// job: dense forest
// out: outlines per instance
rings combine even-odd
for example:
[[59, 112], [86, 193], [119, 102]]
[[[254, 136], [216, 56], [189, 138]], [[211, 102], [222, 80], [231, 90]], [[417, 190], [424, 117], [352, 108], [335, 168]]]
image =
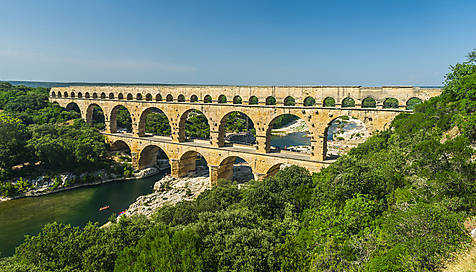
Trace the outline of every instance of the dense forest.
[[47, 224], [37, 236], [27, 236], [13, 257], [5, 258], [0, 262], [2, 271], [438, 271], [453, 252], [463, 250], [472, 241], [462, 223], [476, 214], [476, 167], [474, 146], [476, 139], [476, 61], [473, 54], [468, 61], [450, 67], [442, 94], [416, 106], [413, 114], [403, 113], [396, 117], [389, 129], [371, 137], [319, 173], [311, 175], [304, 169], [294, 166], [286, 168], [260, 182], [253, 181], [242, 187], [222, 179], [217, 186], [203, 193], [194, 201], [188, 201], [159, 209], [151, 220], [142, 217], [124, 218], [104, 229], [92, 223], [83, 228], [55, 223]]

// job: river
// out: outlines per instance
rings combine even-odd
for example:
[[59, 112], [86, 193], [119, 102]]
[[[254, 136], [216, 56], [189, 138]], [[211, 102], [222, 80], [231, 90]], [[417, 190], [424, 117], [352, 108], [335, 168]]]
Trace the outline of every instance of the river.
[[[130, 181], [114, 182], [60, 192], [44, 196], [24, 198], [0, 202], [0, 256], [9, 256], [13, 254], [15, 247], [19, 245], [27, 234], [35, 235], [41, 230], [42, 226], [50, 222], [56, 221], [77, 226], [84, 226], [90, 221], [104, 224], [112, 213], [118, 213], [128, 208], [130, 204], [134, 202], [138, 196], [152, 193], [155, 182], [162, 178], [164, 173], [151, 177]], [[109, 209], [99, 212], [98, 209], [107, 205], [111, 205]]]

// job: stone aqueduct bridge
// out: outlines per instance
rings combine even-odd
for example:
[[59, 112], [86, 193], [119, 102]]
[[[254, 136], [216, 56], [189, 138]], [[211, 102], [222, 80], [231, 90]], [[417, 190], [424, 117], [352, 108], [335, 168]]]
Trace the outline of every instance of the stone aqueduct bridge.
[[[281, 164], [294, 164], [305, 167], [314, 173], [331, 162], [326, 160], [327, 146], [327, 131], [331, 122], [341, 116], [352, 116], [361, 120], [370, 133], [385, 129], [396, 115], [406, 111], [406, 102], [413, 97], [425, 100], [440, 93], [441, 89], [426, 89], [415, 87], [367, 87], [353, 86], [333, 87], [223, 86], [92, 86], [51, 88], [49, 100], [69, 109], [76, 104], [79, 108], [82, 116], [87, 122], [91, 122], [94, 106], [98, 106], [103, 110], [106, 124], [105, 134], [111, 144], [127, 144], [130, 148], [134, 167], [143, 168], [155, 162], [156, 154], [161, 148], [169, 158], [172, 175], [180, 177], [195, 169], [195, 161], [199, 152], [208, 163], [212, 184], [219, 178], [229, 178], [232, 174], [233, 164], [237, 156], [246, 160], [257, 179], [273, 174], [278, 170]], [[274, 120], [284, 114], [293, 114], [304, 120], [310, 130], [311, 154], [272, 150], [270, 145], [271, 131]], [[246, 114], [252, 121], [256, 130], [256, 144], [251, 146], [226, 143], [224, 125], [229, 114], [236, 111]], [[188, 140], [185, 136], [185, 122], [188, 115], [192, 110], [199, 110], [207, 117], [210, 128], [210, 140]], [[167, 117], [171, 127], [171, 137], [166, 137], [146, 135], [145, 130], [146, 115], [156, 109], [160, 109]], [[118, 133], [116, 122], [117, 109], [121, 106], [127, 107], [132, 119], [132, 133]], [[398, 108], [386, 109], [382, 107], [387, 98], [395, 98], [398, 102]], [[362, 108], [362, 102], [370, 97], [376, 101], [376, 108]], [[342, 107], [342, 101], [350, 96], [356, 102], [354, 107]], [[324, 100], [332, 97], [337, 104], [333, 107], [324, 107]], [[271, 96], [276, 100], [274, 105], [265, 104]], [[285, 106], [291, 96], [294, 101], [293, 106]]]

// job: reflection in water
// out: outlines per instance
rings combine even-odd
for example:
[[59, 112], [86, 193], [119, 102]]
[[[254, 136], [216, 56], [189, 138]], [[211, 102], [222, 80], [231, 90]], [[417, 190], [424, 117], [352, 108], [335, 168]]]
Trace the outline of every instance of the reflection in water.
[[[39, 197], [25, 198], [3, 202], [0, 202], [0, 250], [1, 256], [8, 256], [14, 254], [14, 248], [23, 241], [23, 236], [27, 234], [33, 235], [37, 234], [44, 224], [55, 221], [74, 225], [75, 226], [83, 226], [90, 221], [102, 224], [106, 222], [108, 217], [113, 213], [117, 214], [128, 207], [138, 196], [151, 193], [155, 182], [161, 178], [163, 174], [156, 176], [133, 181], [115, 182], [89, 187], [80, 188]], [[111, 205], [109, 209], [99, 212], [98, 209], [107, 205]]]

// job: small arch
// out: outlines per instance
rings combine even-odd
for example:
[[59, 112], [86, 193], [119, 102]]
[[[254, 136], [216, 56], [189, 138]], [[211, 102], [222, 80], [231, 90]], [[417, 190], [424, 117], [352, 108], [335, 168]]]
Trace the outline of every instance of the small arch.
[[350, 97], [345, 97], [347, 98], [344, 98], [342, 102], [341, 107], [355, 107], [355, 101], [354, 99]]
[[180, 94], [177, 99], [178, 102], [185, 102], [185, 96], [182, 94]]
[[179, 174], [181, 177], [186, 176], [209, 176], [209, 171], [208, 164], [204, 156], [202, 156], [199, 152], [195, 151], [187, 151], [180, 157], [179, 162]]
[[102, 95], [100, 97], [101, 99], [105, 99], [106, 98], [106, 94], [104, 92], [100, 94]]
[[242, 104], [242, 100], [241, 96], [238, 95], [234, 97], [233, 100], [233, 104]]
[[90, 96], [89, 92], [86, 92], [85, 94], [85, 98], [90, 98]]
[[65, 90], [64, 95], [64, 97], [67, 98], [68, 96], [68, 94]]
[[160, 102], [161, 100], [162, 102], [162, 98], [161, 94], [156, 94], [156, 101]]
[[81, 92], [78, 92], [78, 98], [82, 98], [82, 96], [83, 96]]
[[124, 98], [123, 94], [121, 93], [118, 94], [118, 99], [121, 100], [125, 99]]
[[56, 97], [56, 94], [53, 90], [51, 93], [51, 97]]
[[168, 102], [172, 102], [173, 100], [173, 96], [170, 94], [169, 93], [166, 97], [166, 101]]
[[190, 98], [190, 102], [194, 103], [192, 102], [198, 102], [198, 98], [196, 94], [195, 96], [194, 93]]
[[266, 99], [266, 105], [276, 105], [276, 98], [273, 96], [268, 96]]
[[384, 100], [383, 107], [384, 108], [397, 108], [399, 107], [399, 103], [397, 99], [395, 98], [387, 98]]
[[303, 104], [305, 106], [314, 106], [316, 102], [314, 98], [309, 96], [305, 98]]
[[61, 98], [62, 97], [62, 93], [60, 92], [58, 92], [58, 98]]
[[212, 103], [212, 97], [210, 95], [206, 95], [204, 98], [204, 103]]
[[209, 139], [210, 135], [210, 128], [209, 123], [207, 118], [201, 111], [193, 109], [189, 109], [182, 114], [179, 121], [179, 141], [184, 141], [188, 139]]
[[295, 99], [291, 96], [289, 96], [285, 98], [284, 101], [284, 106], [295, 106]]
[[224, 96], [223, 94], [219, 96], [218, 99], [218, 103], [227, 103], [227, 99], [225, 95]]
[[128, 95], [127, 93], [127, 100], [132, 100], [133, 99], [133, 95], [129, 93]]
[[71, 92], [71, 97], [74, 98], [75, 98], [75, 92]]
[[362, 102], [362, 103], [361, 107], [364, 108], [376, 108], [376, 102], [374, 98], [370, 97], [366, 97]]
[[226, 179], [232, 181], [242, 182], [246, 182], [254, 179], [253, 171], [250, 165], [247, 161], [240, 157], [234, 156], [229, 156], [222, 160], [219, 166], [218, 175], [218, 179]]
[[160, 169], [166, 168], [170, 168], [169, 159], [169, 157], [165, 151], [160, 147], [156, 145], [149, 145], [144, 148], [141, 151], [139, 155], [139, 169], [142, 169], [148, 167], [154, 166], [159, 168]]
[[152, 101], [152, 95], [148, 93], [147, 95], [146, 93], [146, 101]]
[[336, 106], [336, 102], [334, 98], [332, 97], [326, 97], [323, 101], [323, 107], [334, 107]]
[[142, 100], [142, 94], [141, 93], [137, 93], [136, 96], [136, 100]]
[[421, 99], [416, 97], [413, 97], [409, 99], [406, 104], [406, 109], [409, 110], [413, 110], [416, 106], [417, 105], [422, 103], [422, 100]]
[[97, 93], [93, 93], [93, 99], [97, 99], [98, 97]]
[[109, 95], [109, 99], [114, 99], [114, 93], [110, 93]]
[[122, 105], [117, 105], [111, 110], [110, 117], [110, 129], [112, 133], [121, 132], [132, 132], [132, 120], [130, 111], [124, 106]]
[[251, 96], [249, 100], [249, 105], [257, 105], [259, 102], [258, 98], [255, 96]]

